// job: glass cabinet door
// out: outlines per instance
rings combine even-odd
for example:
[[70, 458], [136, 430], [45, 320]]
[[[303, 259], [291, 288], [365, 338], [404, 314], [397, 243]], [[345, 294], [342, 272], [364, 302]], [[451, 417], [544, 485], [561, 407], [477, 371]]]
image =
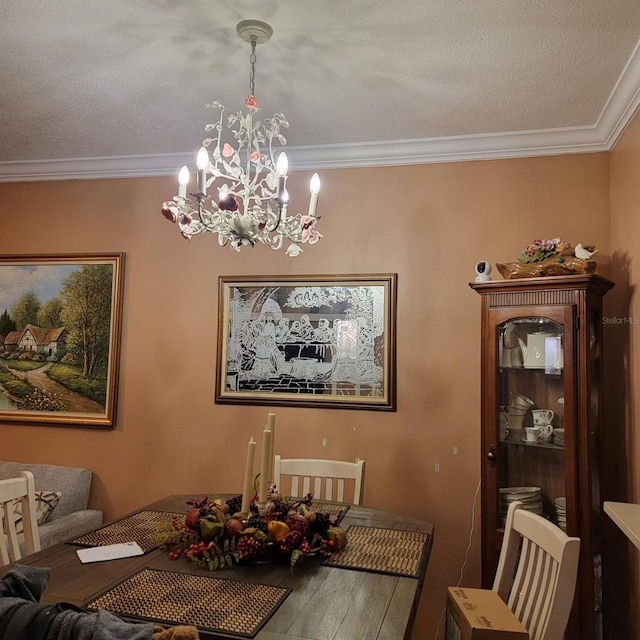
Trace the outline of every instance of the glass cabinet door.
[[546, 517], [567, 531], [567, 499], [565, 445], [565, 349], [566, 337], [564, 324], [548, 317], [515, 317], [502, 322], [497, 327], [496, 337], [497, 341], [498, 376], [496, 392], [497, 439], [498, 527], [503, 529], [509, 504], [516, 500], [522, 501], [526, 509]]

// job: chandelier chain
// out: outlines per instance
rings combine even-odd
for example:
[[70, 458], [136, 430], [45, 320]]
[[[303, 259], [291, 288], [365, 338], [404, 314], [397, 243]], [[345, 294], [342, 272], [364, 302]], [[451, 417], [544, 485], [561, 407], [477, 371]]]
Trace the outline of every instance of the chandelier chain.
[[251, 66], [249, 87], [250, 95], [255, 95], [255, 74], [257, 57], [256, 54], [256, 43], [257, 41], [255, 35], [251, 39], [251, 49], [250, 62]]

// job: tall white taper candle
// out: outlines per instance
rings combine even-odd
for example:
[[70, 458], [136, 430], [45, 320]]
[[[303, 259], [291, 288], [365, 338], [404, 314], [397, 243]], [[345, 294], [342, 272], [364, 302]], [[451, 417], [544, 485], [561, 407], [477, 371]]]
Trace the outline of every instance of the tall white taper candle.
[[269, 474], [269, 479], [271, 483], [274, 479], [274, 467], [275, 463], [274, 459], [275, 451], [275, 413], [269, 413], [268, 416], [267, 428], [271, 431], [271, 438], [269, 458], [270, 463]]
[[263, 443], [261, 463], [261, 468], [259, 492], [259, 502], [264, 504], [267, 500], [267, 492], [270, 480], [269, 475], [270, 467], [269, 460], [269, 456], [271, 449], [271, 440], [272, 432], [266, 428], [263, 431]]
[[254, 458], [256, 443], [251, 436], [247, 449], [244, 480], [242, 497], [241, 512], [249, 514], [250, 509], [251, 499], [253, 495]]

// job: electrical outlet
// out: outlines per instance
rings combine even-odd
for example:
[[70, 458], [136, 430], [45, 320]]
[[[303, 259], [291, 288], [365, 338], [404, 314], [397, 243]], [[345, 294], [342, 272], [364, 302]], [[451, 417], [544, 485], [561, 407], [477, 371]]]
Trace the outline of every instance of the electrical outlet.
[[440, 470], [440, 465], [437, 461], [435, 464], [435, 472], [439, 472]]
[[453, 449], [453, 455], [458, 455], [459, 451], [459, 447], [458, 446], [454, 446]]
[[328, 439], [325, 437], [323, 437], [322, 440], [322, 446], [325, 447], [328, 445]]

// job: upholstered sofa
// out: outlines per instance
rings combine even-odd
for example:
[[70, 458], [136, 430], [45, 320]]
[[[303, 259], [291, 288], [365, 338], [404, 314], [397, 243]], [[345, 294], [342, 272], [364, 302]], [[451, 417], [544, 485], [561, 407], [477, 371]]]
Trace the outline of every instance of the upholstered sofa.
[[59, 500], [46, 521], [38, 527], [41, 545], [43, 549], [54, 544], [68, 540], [99, 527], [104, 519], [102, 511], [87, 509], [92, 478], [92, 472], [88, 469], [47, 464], [36, 464], [0, 461], [0, 480], [19, 476], [24, 469], [33, 472], [36, 491], [62, 492]]

